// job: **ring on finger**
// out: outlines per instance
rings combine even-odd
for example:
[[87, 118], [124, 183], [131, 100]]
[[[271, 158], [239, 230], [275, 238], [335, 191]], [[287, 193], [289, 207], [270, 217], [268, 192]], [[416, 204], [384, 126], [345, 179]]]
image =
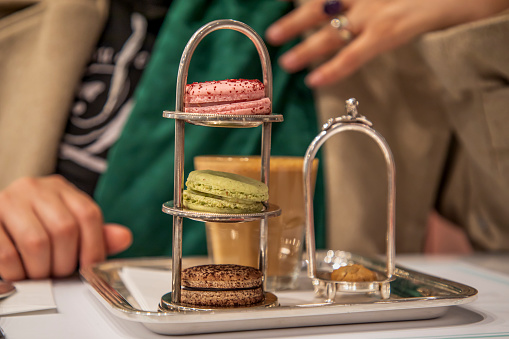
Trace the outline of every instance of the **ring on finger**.
[[330, 21], [330, 25], [337, 30], [340, 36], [345, 42], [349, 42], [353, 37], [353, 35], [349, 28], [350, 23], [347, 17], [343, 15], [340, 15], [335, 18], [334, 18]]

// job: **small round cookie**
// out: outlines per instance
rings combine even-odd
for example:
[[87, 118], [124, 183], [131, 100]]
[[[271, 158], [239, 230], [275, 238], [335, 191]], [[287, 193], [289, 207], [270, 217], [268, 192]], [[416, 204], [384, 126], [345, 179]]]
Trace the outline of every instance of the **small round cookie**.
[[185, 112], [190, 113], [213, 114], [252, 115], [263, 114], [270, 114], [272, 109], [271, 100], [265, 95], [265, 87], [263, 83], [256, 79], [252, 80], [244, 79], [229, 79], [225, 80], [201, 82], [186, 85], [185, 104]]
[[240, 214], [257, 213], [263, 211], [264, 205], [259, 202], [246, 202], [246, 203], [230, 201], [190, 190], [183, 190], [183, 205], [188, 209], [198, 211], [213, 213], [236, 214]]
[[271, 103], [269, 98], [257, 99], [259, 100], [225, 103], [214, 105], [209, 105], [189, 106], [185, 107], [185, 112], [190, 113], [213, 114], [236, 115], [251, 115], [266, 114], [270, 113], [271, 107]]
[[256, 79], [226, 79], [226, 80], [198, 82], [186, 85], [185, 103], [197, 104], [226, 102], [232, 102], [256, 100], [265, 97], [265, 88], [263, 83]]
[[224, 172], [209, 170], [197, 170], [189, 173], [186, 183], [187, 188], [195, 191], [226, 198], [232, 201], [241, 201], [262, 202], [268, 200], [268, 189], [267, 185], [257, 180], [248, 177], [233, 173]]
[[198, 306], [223, 307], [247, 306], [262, 302], [264, 299], [263, 291], [261, 287], [253, 289], [229, 290], [219, 290], [215, 291], [211, 290], [205, 290], [183, 289], [181, 292], [181, 303]]
[[262, 285], [262, 274], [260, 270], [252, 267], [229, 264], [221, 265], [204, 265], [187, 268], [182, 271], [182, 279], [181, 302], [185, 304], [200, 306], [221, 307], [248, 306], [264, 301], [264, 295]]
[[195, 266], [182, 270], [182, 285], [187, 287], [198, 288], [230, 289], [259, 287], [262, 283], [262, 275], [261, 271], [253, 267], [231, 264], [211, 264], [205, 265]]
[[343, 266], [335, 270], [331, 274], [331, 279], [337, 281], [360, 282], [376, 281], [377, 277], [376, 273], [359, 264], [351, 264], [353, 265]]
[[207, 170], [198, 170], [189, 173], [186, 183], [187, 189], [183, 191], [183, 206], [187, 209], [213, 213], [239, 214], [263, 212], [264, 208], [263, 202], [268, 200], [268, 189], [267, 185], [255, 179], [232, 173]]

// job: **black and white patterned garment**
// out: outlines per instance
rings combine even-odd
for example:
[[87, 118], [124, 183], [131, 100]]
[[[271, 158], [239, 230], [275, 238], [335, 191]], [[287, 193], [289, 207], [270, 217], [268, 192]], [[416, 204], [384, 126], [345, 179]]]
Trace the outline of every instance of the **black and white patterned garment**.
[[91, 61], [88, 66], [77, 91], [63, 138], [60, 146], [57, 167], [57, 172], [88, 194], [92, 195], [99, 177], [107, 168], [106, 158], [108, 151], [118, 138], [133, 106], [132, 94], [148, 61], [155, 39], [163, 21], [171, 0], [111, 0], [109, 18]]

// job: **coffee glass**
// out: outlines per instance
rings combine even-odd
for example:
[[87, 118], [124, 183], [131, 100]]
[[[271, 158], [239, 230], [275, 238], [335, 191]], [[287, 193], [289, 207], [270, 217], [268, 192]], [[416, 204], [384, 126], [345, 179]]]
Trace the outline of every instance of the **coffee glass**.
[[[268, 259], [267, 274], [267, 290], [271, 291], [295, 288], [302, 263], [302, 256], [305, 228], [305, 217], [303, 183], [303, 157], [279, 156], [271, 156], [270, 164], [269, 202], [278, 206], [282, 209], [281, 217], [269, 218], [268, 227], [268, 244], [267, 255]], [[219, 264], [235, 264], [258, 267], [260, 243], [260, 221], [240, 223], [224, 223], [206, 222], [206, 228], [208, 253], [214, 263]], [[256, 156], [198, 156], [193, 159], [196, 170], [212, 170], [235, 173], [260, 180], [261, 174], [261, 158]], [[313, 163], [312, 174], [312, 183], [315, 183], [319, 160], [315, 159]]]

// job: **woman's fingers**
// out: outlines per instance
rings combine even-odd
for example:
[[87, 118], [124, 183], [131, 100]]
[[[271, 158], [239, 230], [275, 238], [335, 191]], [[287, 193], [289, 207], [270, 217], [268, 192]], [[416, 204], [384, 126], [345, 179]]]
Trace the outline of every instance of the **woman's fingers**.
[[363, 65], [386, 49], [389, 49], [388, 45], [384, 44], [378, 35], [373, 35], [368, 32], [360, 35], [332, 58], [322, 65], [311, 72], [306, 78], [306, 84], [311, 87], [315, 87], [330, 84], [351, 75]]
[[12, 281], [20, 280], [25, 278], [26, 276], [21, 258], [16, 248], [12, 242], [2, 223], [0, 223], [0, 277], [5, 280]]
[[49, 276], [51, 271], [51, 247], [50, 238], [34, 211], [33, 207], [25, 197], [34, 197], [34, 188], [37, 184], [31, 179], [24, 179], [15, 182], [11, 188], [0, 196], [0, 219], [9, 238], [12, 239], [12, 244], [17, 250], [22, 261], [24, 270], [26, 277], [35, 279]]
[[51, 275], [59, 277], [70, 275], [75, 271], [77, 264], [78, 248], [80, 233], [77, 224], [77, 220], [65, 204], [59, 193], [59, 184], [55, 187], [49, 185], [47, 190], [39, 190], [37, 202], [32, 205], [41, 223], [50, 237], [51, 249]]
[[[334, 55], [331, 59], [309, 75], [306, 82], [310, 86], [319, 86], [341, 80], [355, 71], [377, 55], [401, 45], [423, 33], [457, 24], [473, 16], [468, 13], [478, 13], [479, 2], [471, 1], [463, 4], [458, 0], [449, 0], [445, 2], [436, 0], [342, 0], [343, 10], [341, 15], [347, 18], [348, 24], [344, 29], [348, 30], [354, 38], [347, 44], [341, 39], [346, 31], [333, 29], [330, 23], [331, 17], [323, 13], [323, 0], [317, 0], [308, 2], [274, 23], [266, 32], [266, 38], [270, 43], [281, 44], [301, 34], [308, 29], [322, 26], [321, 30], [306, 37], [304, 41], [283, 55], [280, 60], [281, 66], [289, 72], [295, 72], [315, 62], [320, 61], [327, 55]], [[489, 7], [498, 10], [502, 7], [499, 0], [489, 0]]]
[[74, 272], [79, 261], [81, 265], [88, 265], [105, 260], [107, 252], [120, 252], [129, 246], [132, 240], [132, 234], [128, 229], [119, 225], [104, 226], [101, 210], [93, 200], [60, 176], [55, 175], [42, 178], [26, 178], [18, 180], [0, 193], [0, 274], [4, 279], [17, 280], [28, 278], [43, 278], [51, 276], [65, 276]]
[[103, 229], [104, 233], [104, 237], [106, 244], [106, 250], [108, 255], [111, 255], [119, 253], [127, 249], [131, 244], [133, 239], [132, 232], [126, 227], [121, 225], [115, 224], [105, 224]]
[[347, 42], [343, 39], [336, 29], [329, 26], [326, 26], [316, 33], [312, 35], [283, 55], [279, 60], [281, 67], [290, 72], [296, 72], [310, 65], [309, 64], [318, 59], [336, 52], [340, 48], [346, 45]]
[[85, 266], [102, 261], [106, 258], [106, 247], [103, 234], [103, 220], [102, 213], [99, 207], [89, 196], [73, 187], [69, 183], [65, 182], [60, 194], [65, 204], [76, 220], [79, 233], [79, 257], [80, 265]]
[[313, 1], [310, 1], [292, 11], [271, 25], [265, 32], [265, 37], [269, 43], [276, 45], [280, 45], [298, 36], [305, 31], [317, 25], [328, 17], [323, 11], [323, 6], [324, 0], [317, 0]]

